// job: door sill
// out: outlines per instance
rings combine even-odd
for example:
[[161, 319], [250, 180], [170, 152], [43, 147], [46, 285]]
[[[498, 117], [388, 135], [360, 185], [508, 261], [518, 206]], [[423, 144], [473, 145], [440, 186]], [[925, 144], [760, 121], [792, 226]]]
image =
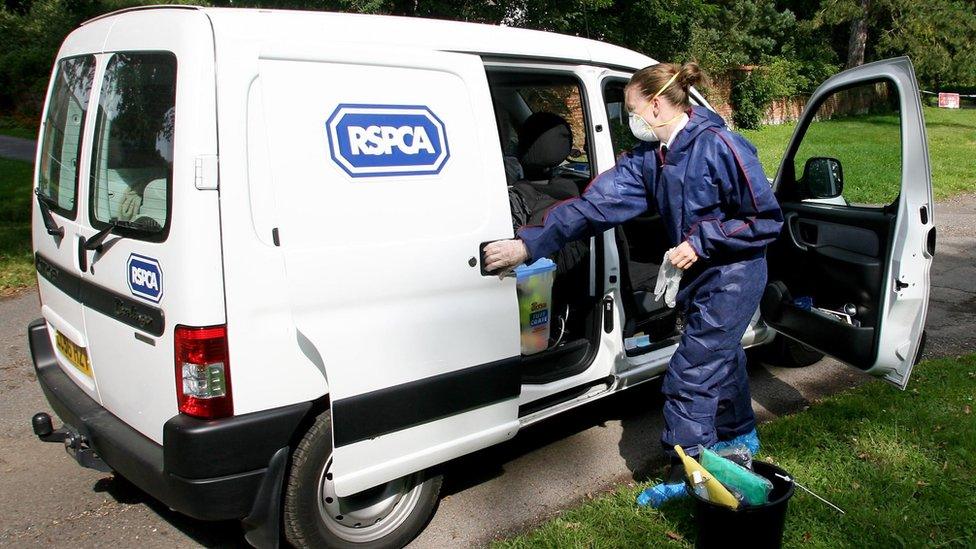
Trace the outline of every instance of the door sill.
[[608, 389], [611, 387], [614, 380], [613, 375], [608, 377], [597, 379], [548, 396], [525, 404], [519, 407], [518, 414], [519, 418], [521, 418], [572, 400], [585, 394], [594, 387], [603, 385]]
[[667, 347], [677, 344], [680, 339], [680, 335], [675, 335], [662, 340], [651, 342], [650, 344], [629, 349], [625, 351], [627, 357], [634, 357], [639, 356]]
[[588, 367], [591, 361], [588, 360], [592, 346], [587, 339], [577, 339], [533, 355], [521, 356], [521, 383], [526, 384], [543, 384], [572, 376], [582, 372]]

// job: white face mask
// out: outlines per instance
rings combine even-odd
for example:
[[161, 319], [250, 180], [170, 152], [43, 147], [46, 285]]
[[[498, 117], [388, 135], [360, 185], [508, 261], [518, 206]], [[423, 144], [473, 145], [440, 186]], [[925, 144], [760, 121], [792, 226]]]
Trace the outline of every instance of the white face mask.
[[632, 133], [636, 138], [642, 141], [651, 143], [659, 141], [660, 139], [647, 122], [639, 115], [635, 113], [630, 113], [629, 118], [629, 126]]
[[[644, 118], [635, 113], [630, 112], [629, 124], [631, 131], [636, 138], [642, 141], [649, 142], [657, 142], [661, 140], [652, 129], [669, 125], [680, 117], [680, 113], [676, 115], [666, 122], [656, 124], [652, 127]], [[648, 103], [652, 102], [659, 96], [676, 80], [680, 73], [676, 72], [651, 98]]]

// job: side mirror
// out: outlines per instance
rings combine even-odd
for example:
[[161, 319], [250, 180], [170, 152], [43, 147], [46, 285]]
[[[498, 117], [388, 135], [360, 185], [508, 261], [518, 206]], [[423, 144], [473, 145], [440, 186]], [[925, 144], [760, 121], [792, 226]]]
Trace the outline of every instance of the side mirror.
[[835, 198], [841, 195], [843, 190], [843, 171], [840, 161], [834, 158], [824, 157], [811, 157], [806, 161], [802, 180], [800, 186], [806, 198], [823, 199]]

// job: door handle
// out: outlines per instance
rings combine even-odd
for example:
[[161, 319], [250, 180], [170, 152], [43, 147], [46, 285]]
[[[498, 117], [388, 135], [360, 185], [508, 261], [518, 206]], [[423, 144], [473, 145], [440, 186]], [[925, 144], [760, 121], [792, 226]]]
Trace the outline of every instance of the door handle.
[[[497, 277], [497, 272], [488, 272], [485, 267], [486, 262], [485, 259], [485, 247], [493, 242], [508, 239], [498, 239], [482, 242], [479, 246], [479, 250], [478, 261], [481, 275], [487, 277]], [[514, 271], [510, 271], [505, 277], [515, 276]], [[471, 266], [475, 266], [472, 263]]]
[[802, 251], [808, 251], [811, 245], [805, 242], [800, 234], [799, 227], [799, 218], [796, 212], [788, 212], [784, 217], [785, 223], [787, 227], [787, 231], [794, 245]]
[[87, 241], [86, 237], [82, 236], [78, 236], [78, 267], [82, 273], [86, 272], [88, 268]]
[[495, 241], [485, 241], [487, 242], [482, 242], [479, 246], [478, 260], [480, 272], [482, 276], [493, 276], [485, 268], [485, 247], [489, 244]]

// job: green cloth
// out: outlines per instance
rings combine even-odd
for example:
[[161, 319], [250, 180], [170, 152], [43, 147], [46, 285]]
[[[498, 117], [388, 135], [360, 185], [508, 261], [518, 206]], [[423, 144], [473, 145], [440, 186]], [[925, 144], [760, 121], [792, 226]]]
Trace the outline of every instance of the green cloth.
[[744, 505], [761, 505], [767, 503], [769, 494], [773, 487], [772, 482], [757, 474], [723, 457], [708, 449], [702, 448], [700, 454], [700, 463], [706, 469], [718, 480], [731, 491], [742, 496]]

